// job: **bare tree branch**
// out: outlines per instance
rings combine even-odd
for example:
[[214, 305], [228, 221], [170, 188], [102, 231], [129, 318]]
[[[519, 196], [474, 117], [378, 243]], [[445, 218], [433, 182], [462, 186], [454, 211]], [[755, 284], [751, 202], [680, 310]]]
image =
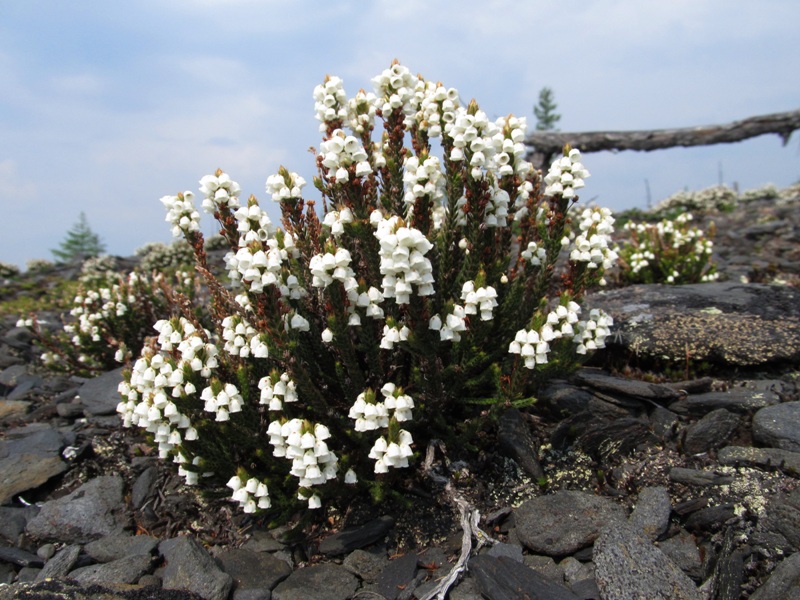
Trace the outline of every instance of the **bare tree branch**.
[[527, 157], [538, 169], [547, 164], [560, 153], [566, 143], [580, 149], [582, 153], [595, 152], [605, 150], [617, 151], [626, 150], [649, 151], [680, 146], [684, 147], [736, 142], [766, 134], [778, 134], [786, 146], [793, 131], [800, 129], [800, 110], [752, 117], [726, 124], [684, 128], [633, 131], [581, 132], [566, 133], [558, 132], [533, 132], [524, 141], [529, 148]]

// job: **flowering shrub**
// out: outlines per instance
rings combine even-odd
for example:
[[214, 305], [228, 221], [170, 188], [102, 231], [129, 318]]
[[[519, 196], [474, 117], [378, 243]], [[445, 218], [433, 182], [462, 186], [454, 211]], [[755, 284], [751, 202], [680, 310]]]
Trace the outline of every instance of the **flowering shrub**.
[[629, 236], [618, 250], [622, 276], [628, 283], [654, 283], [683, 284], [713, 281], [719, 277], [711, 258], [713, 245], [713, 225], [708, 237], [698, 227], [689, 227], [693, 216], [689, 213], [683, 213], [673, 220], [665, 219], [655, 224], [628, 222], [624, 227]]
[[44, 363], [53, 367], [82, 373], [112, 369], [129, 360], [132, 354], [138, 355], [143, 346], [145, 338], [151, 334], [153, 320], [169, 316], [175, 303], [180, 301], [179, 291], [185, 299], [194, 296], [194, 278], [186, 273], [178, 273], [175, 284], [169, 284], [163, 275], [156, 273], [150, 276], [135, 272], [126, 275], [104, 276], [99, 279], [95, 276], [80, 284], [68, 317], [62, 329], [53, 331], [46, 323], [41, 323], [33, 316], [19, 320], [17, 325], [31, 327], [39, 344], [46, 349], [42, 357]]
[[229, 291], [209, 271], [193, 192], [162, 197], [173, 233], [189, 241], [210, 291], [213, 327], [206, 329], [189, 313], [156, 322], [157, 336], [146, 346], [120, 390], [119, 412], [126, 426], [138, 426], [153, 434], [161, 458], [172, 457], [189, 485], [209, 476], [226, 483], [245, 512], [293, 505], [295, 497], [315, 509], [345, 485], [361, 484], [380, 494], [434, 437], [470, 444], [469, 432], [485, 425], [486, 407], [529, 405], [541, 380], [576, 367], [581, 355], [604, 346], [612, 319], [600, 311], [581, 308], [586, 290], [600, 282], [617, 257], [608, 244], [613, 221], [609, 210], [594, 208], [567, 214], [589, 174], [577, 149], [567, 148], [543, 179], [524, 158], [525, 119], [508, 116], [491, 121], [475, 101], [463, 105], [456, 90], [418, 77], [397, 62], [373, 80], [374, 90], [346, 97], [341, 79], [329, 76], [313, 93], [323, 140], [316, 158], [314, 186], [321, 196], [321, 215], [314, 201], [304, 198], [305, 179], [282, 167], [266, 181], [266, 191], [280, 207], [282, 228], [275, 225], [253, 195], [241, 201], [239, 185], [221, 170], [200, 179], [201, 208], [214, 215], [230, 248], [225, 260], [234, 291]]
[[736, 191], [723, 185], [719, 185], [696, 191], [681, 191], [661, 201], [653, 208], [653, 212], [665, 215], [672, 215], [690, 211], [704, 212], [713, 211], [729, 211], [736, 207], [738, 200], [738, 195]]
[[20, 269], [15, 264], [7, 263], [0, 262], [0, 277], [5, 278], [11, 278], [16, 276], [20, 274]]
[[26, 268], [29, 273], [43, 272], [50, 270], [54, 267], [54, 263], [50, 261], [41, 259], [33, 259], [26, 262]]
[[135, 250], [135, 254], [140, 257], [140, 268], [144, 271], [149, 272], [155, 270], [160, 271], [190, 266], [194, 264], [194, 256], [192, 248], [183, 240], [176, 240], [172, 245], [168, 245], [161, 243], [149, 243]]

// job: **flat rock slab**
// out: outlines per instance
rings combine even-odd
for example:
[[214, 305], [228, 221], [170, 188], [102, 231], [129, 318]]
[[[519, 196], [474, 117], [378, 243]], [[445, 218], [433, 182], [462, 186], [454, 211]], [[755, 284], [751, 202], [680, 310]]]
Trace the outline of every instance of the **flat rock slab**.
[[723, 465], [736, 465], [767, 468], [777, 468], [795, 474], [800, 474], [800, 452], [794, 452], [771, 448], [757, 448], [737, 446], [727, 446], [718, 450], [717, 459]]
[[530, 499], [521, 504], [514, 513], [516, 532], [520, 541], [533, 552], [550, 556], [565, 556], [590, 545], [597, 537], [602, 527], [610, 521], [624, 521], [625, 513], [623, 508], [609, 499], [580, 491], [560, 491], [553, 494]]
[[359, 584], [357, 578], [343, 567], [335, 564], [321, 564], [296, 570], [272, 591], [272, 600], [345, 600], [354, 594]]
[[163, 575], [163, 587], [167, 589], [188, 590], [207, 600], [227, 600], [229, 594], [233, 584], [233, 580], [231, 576], [223, 572], [198, 541], [194, 537], [184, 536], [162, 542], [159, 546], [159, 550], [164, 557], [166, 564]]
[[636, 285], [594, 294], [587, 299], [587, 305], [605, 310], [615, 319], [613, 334], [615, 344], [620, 344], [629, 352], [659, 360], [686, 361], [687, 354], [693, 361], [706, 361], [729, 366], [762, 366], [777, 362], [796, 361], [800, 359], [800, 290], [786, 287], [730, 282], [715, 282], [681, 286], [653, 285]]
[[68, 465], [60, 459], [60, 450], [65, 444], [63, 435], [46, 425], [36, 424], [6, 431], [6, 439], [0, 442], [0, 504], [7, 503], [15, 496], [30, 489], [34, 489], [45, 483], [48, 479], [65, 471]]
[[28, 600], [51, 600], [64, 598], [74, 600], [203, 600], [201, 596], [188, 591], [172, 590], [163, 590], [151, 587], [145, 588], [141, 586], [111, 585], [106, 586], [95, 584], [83, 585], [74, 581], [53, 579], [48, 581], [33, 583], [22, 583], [6, 586], [0, 586], [0, 600], [17, 600], [21, 598]]
[[382, 540], [394, 524], [394, 519], [389, 516], [384, 516], [360, 526], [348, 528], [333, 534], [323, 540], [319, 546], [319, 551], [328, 556], [334, 556], [344, 554], [370, 545]]
[[136, 582], [145, 574], [151, 570], [153, 559], [150, 555], [132, 555], [108, 563], [91, 565], [77, 569], [71, 572], [69, 577], [83, 584], [100, 584], [119, 583], [132, 584]]
[[118, 369], [105, 373], [84, 383], [80, 388], [78, 393], [87, 413], [94, 416], [109, 415], [116, 414], [116, 408], [120, 400], [120, 397], [117, 389], [119, 384], [123, 378], [122, 374], [123, 368]]
[[478, 587], [483, 597], [493, 600], [513, 600], [521, 598], [539, 598], [551, 600], [579, 600], [579, 597], [563, 586], [556, 584], [534, 570], [523, 565], [508, 557], [495, 557], [487, 555], [480, 555], [471, 559], [469, 563], [470, 577], [477, 581]]
[[800, 553], [795, 553], [782, 561], [774, 570], [767, 581], [754, 593], [750, 597], [751, 600], [774, 600], [780, 598], [786, 598], [788, 599], [800, 597]]
[[754, 440], [760, 443], [771, 447], [794, 452], [800, 451], [800, 402], [787, 402], [760, 409], [753, 417], [752, 430]]
[[44, 503], [38, 515], [29, 521], [26, 529], [29, 535], [40, 540], [53, 540], [70, 543], [86, 543], [103, 536], [120, 533], [128, 523], [123, 498], [123, 480], [118, 476], [101, 476], [89, 481], [68, 495], [58, 499]]
[[604, 528], [594, 545], [593, 556], [597, 585], [604, 600], [639, 598], [667, 600], [699, 600], [703, 597], [698, 591], [691, 579], [685, 574], [658, 548], [631, 527], [627, 525], [612, 524]]
[[127, 556], [140, 555], [150, 555], [159, 544], [158, 538], [146, 535], [133, 536], [126, 534], [118, 534], [104, 537], [89, 543], [84, 548], [84, 552], [97, 561], [103, 563], [114, 561]]
[[292, 568], [284, 561], [268, 553], [233, 548], [216, 554], [216, 559], [222, 566], [225, 572], [233, 578], [237, 592], [246, 589], [272, 589], [280, 582], [291, 574]]

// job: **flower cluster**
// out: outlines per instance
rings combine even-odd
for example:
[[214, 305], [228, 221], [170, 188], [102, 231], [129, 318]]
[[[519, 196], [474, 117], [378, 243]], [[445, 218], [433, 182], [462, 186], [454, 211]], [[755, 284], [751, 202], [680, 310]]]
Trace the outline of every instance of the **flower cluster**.
[[414, 155], [406, 159], [404, 167], [405, 168], [404, 181], [406, 188], [404, 200], [409, 209], [413, 207], [419, 198], [426, 198], [435, 203], [439, 203], [444, 196], [444, 180], [439, 159], [435, 156], [425, 158], [421, 163], [419, 158]]
[[580, 152], [576, 149], [571, 149], [566, 156], [564, 156], [554, 162], [544, 180], [546, 185], [545, 194], [550, 196], [555, 195], [559, 195], [565, 198], [574, 198], [577, 190], [585, 186], [585, 179], [589, 177], [589, 173], [580, 162], [581, 158]]
[[281, 411], [284, 403], [296, 402], [298, 398], [296, 390], [296, 384], [290, 378], [287, 372], [279, 374], [277, 370], [273, 370], [270, 375], [262, 378], [258, 383], [258, 387], [261, 391], [259, 404], [268, 405], [268, 410], [273, 411]]
[[408, 304], [413, 290], [412, 284], [417, 287], [417, 295], [422, 296], [431, 296], [434, 292], [431, 262], [425, 255], [433, 246], [422, 232], [412, 227], [405, 227], [401, 218], [395, 215], [387, 219], [377, 217], [377, 226], [375, 234], [380, 244], [380, 271], [383, 276], [382, 284], [384, 298], [394, 298], [398, 305]]
[[240, 186], [231, 179], [229, 175], [220, 171], [213, 175], [208, 175], [203, 177], [200, 181], [200, 190], [205, 196], [202, 205], [204, 210], [208, 213], [212, 214], [221, 208], [226, 208], [232, 210], [238, 209], [240, 206], [238, 195], [241, 190]]
[[273, 201], [279, 202], [302, 197], [302, 189], [306, 184], [306, 180], [296, 173], [285, 171], [286, 172], [274, 174], [267, 178], [266, 185], [266, 190], [271, 196]]
[[320, 127], [320, 132], [326, 132], [330, 123], [341, 124], [348, 116], [348, 107], [347, 96], [345, 92], [341, 78], [334, 76], [332, 77], [328, 76], [324, 83], [315, 87], [313, 94], [315, 105], [316, 118], [321, 122]]
[[224, 341], [224, 349], [233, 356], [238, 356], [245, 358], [251, 355], [256, 358], [268, 358], [268, 347], [265, 334], [261, 334], [240, 315], [230, 315], [221, 321], [222, 329], [221, 336]]
[[172, 224], [172, 233], [174, 237], [179, 237], [184, 233], [199, 232], [200, 214], [195, 208], [193, 201], [194, 193], [187, 191], [173, 196], [164, 196], [160, 200], [167, 210], [166, 221]]
[[573, 340], [576, 345], [576, 353], [581, 354], [585, 354], [590, 351], [605, 347], [605, 340], [610, 334], [610, 327], [613, 326], [613, 320], [611, 316], [599, 309], [591, 309], [589, 319], [585, 321], [579, 321], [576, 325], [576, 329]]
[[330, 180], [340, 184], [350, 181], [352, 177], [361, 178], [372, 173], [372, 167], [368, 160], [368, 156], [361, 142], [354, 136], [348, 135], [340, 129], [336, 129], [330, 137], [321, 144], [320, 151], [321, 164], [327, 169], [326, 175]]
[[409, 459], [413, 454], [413, 450], [411, 446], [413, 443], [413, 436], [406, 430], [402, 429], [398, 431], [396, 440], [392, 441], [382, 436], [377, 439], [369, 453], [368, 457], [375, 460], [374, 472], [378, 474], [387, 473], [389, 468], [405, 468], [409, 466]]
[[307, 500], [309, 508], [315, 509], [321, 507], [321, 500], [318, 494], [309, 492], [308, 488], [321, 485], [327, 481], [336, 478], [338, 471], [338, 458], [334, 452], [330, 451], [326, 442], [331, 437], [328, 428], [320, 424], [312, 425], [300, 419], [292, 419], [284, 422], [272, 421], [267, 431], [270, 437], [269, 443], [274, 446], [273, 456], [285, 458], [292, 461], [291, 475], [298, 478], [300, 490], [297, 499]]
[[432, 316], [429, 321], [429, 329], [439, 332], [441, 341], [457, 342], [461, 341], [461, 333], [467, 331], [466, 321], [467, 315], [465, 308], [459, 304], [454, 304], [450, 313], [446, 314], [444, 320], [437, 314]]
[[587, 267], [591, 269], [603, 268], [608, 269], [612, 267], [618, 257], [617, 253], [609, 247], [609, 241], [613, 228], [614, 219], [611, 215], [611, 211], [606, 208], [586, 208], [580, 216], [579, 225], [580, 232], [573, 241], [569, 256], [571, 261], [587, 263]]
[[461, 298], [464, 302], [464, 313], [468, 315], [480, 314], [481, 321], [490, 321], [493, 317], [493, 309], [498, 306], [497, 297], [497, 293], [494, 287], [488, 286], [475, 288], [475, 281], [468, 281], [463, 284]]
[[255, 478], [250, 478], [243, 482], [238, 476], [233, 476], [226, 485], [233, 490], [232, 499], [238, 502], [245, 513], [254, 513], [258, 509], [266, 509], [271, 507], [271, 503], [268, 491], [267, 485]]

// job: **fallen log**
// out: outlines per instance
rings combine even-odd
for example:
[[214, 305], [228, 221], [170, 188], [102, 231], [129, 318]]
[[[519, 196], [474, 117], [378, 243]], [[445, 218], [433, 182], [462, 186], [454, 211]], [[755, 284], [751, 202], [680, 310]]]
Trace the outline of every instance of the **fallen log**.
[[630, 131], [565, 132], [533, 132], [527, 136], [525, 143], [528, 148], [527, 158], [537, 169], [547, 165], [561, 152], [565, 144], [569, 144], [580, 149], [582, 153], [596, 152], [605, 150], [616, 151], [628, 150], [647, 151], [676, 147], [702, 146], [723, 143], [732, 143], [767, 134], [776, 134], [782, 138], [783, 145], [787, 144], [792, 133], [800, 128], [800, 110], [752, 117], [722, 125], [712, 125], [682, 128]]

